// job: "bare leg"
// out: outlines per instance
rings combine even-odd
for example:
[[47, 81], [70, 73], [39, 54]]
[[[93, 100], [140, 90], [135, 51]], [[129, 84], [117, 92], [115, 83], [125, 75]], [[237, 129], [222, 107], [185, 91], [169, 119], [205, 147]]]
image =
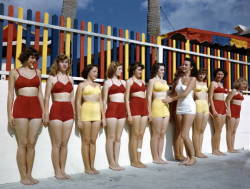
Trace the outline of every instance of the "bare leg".
[[64, 177], [61, 171], [60, 158], [60, 150], [62, 142], [62, 121], [58, 120], [52, 120], [51, 122], [50, 120], [49, 129], [48, 127], [49, 131], [52, 145], [52, 149], [51, 156], [53, 165], [55, 174], [55, 178], [60, 179], [64, 179]]
[[158, 148], [158, 152], [160, 160], [163, 164], [165, 164], [168, 162], [163, 159], [162, 158], [163, 149], [164, 145], [164, 140], [168, 126], [169, 121], [169, 117], [166, 117], [162, 119], [162, 125], [160, 133], [159, 143]]
[[235, 123], [233, 127], [232, 136], [232, 143], [233, 153], [237, 153], [240, 151], [236, 150], [235, 150], [234, 146], [235, 140], [236, 131], [238, 127], [240, 120], [240, 118], [237, 118], [235, 121]]
[[62, 135], [62, 140], [60, 154], [60, 160], [61, 172], [65, 179], [70, 179], [71, 177], [65, 173], [65, 168], [67, 156], [67, 147], [70, 136], [72, 131], [73, 121], [74, 120], [69, 120], [65, 122], [63, 122]]
[[119, 119], [116, 127], [116, 135], [115, 139], [114, 152], [114, 157], [116, 165], [119, 170], [124, 170], [124, 168], [123, 168], [119, 165], [119, 161], [120, 145], [120, 141], [122, 133], [125, 123], [126, 119], [124, 117], [123, 119]]
[[27, 175], [33, 184], [37, 184], [39, 182], [38, 180], [33, 178], [32, 175], [32, 170], [34, 161], [35, 153], [35, 146], [37, 141], [39, 130], [41, 129], [42, 125], [41, 126], [42, 120], [43, 119], [31, 119], [29, 122], [28, 138], [27, 149], [27, 154], [26, 158], [27, 164]]
[[89, 174], [93, 174], [93, 172], [91, 168], [90, 161], [90, 149], [91, 127], [91, 122], [86, 122], [88, 121], [84, 122], [83, 123], [83, 128], [80, 129], [81, 136], [82, 142], [82, 156], [84, 164], [85, 169], [85, 173]]
[[90, 167], [91, 169], [94, 174], [99, 174], [99, 170], [98, 172], [94, 167], [94, 165], [96, 150], [96, 142], [100, 127], [101, 123], [100, 121], [94, 121], [93, 123], [92, 121], [91, 127], [90, 144]]
[[29, 122], [28, 119], [15, 119], [16, 126], [15, 127], [15, 131], [17, 142], [18, 147], [17, 150], [16, 158], [19, 171], [21, 179], [20, 182], [25, 185], [31, 185], [32, 183], [30, 179], [28, 178], [27, 173], [26, 153], [28, 140], [27, 138], [28, 136], [28, 126]]
[[143, 137], [145, 132], [147, 121], [148, 123], [148, 116], [143, 116], [142, 118], [141, 116], [139, 127], [139, 131], [138, 140], [137, 147], [138, 151], [137, 149], [137, 154], [138, 160], [142, 168], [144, 168], [147, 166], [143, 164], [140, 159], [141, 159], [141, 153], [142, 149]]
[[182, 120], [182, 115], [178, 114], [176, 114], [176, 123], [174, 129], [174, 144], [175, 158], [176, 160], [181, 161], [185, 160], [185, 156], [183, 154], [183, 140], [181, 136]]
[[226, 155], [220, 151], [220, 145], [221, 135], [222, 129], [225, 123], [225, 115], [217, 115], [219, 116], [215, 117], [213, 121], [214, 121], [214, 135], [212, 137], [212, 153], [215, 155]]
[[233, 152], [232, 139], [233, 128], [235, 124], [236, 121], [235, 118], [227, 117], [226, 120], [226, 137], [228, 152]]
[[150, 143], [152, 156], [153, 160], [153, 163], [159, 163], [159, 164], [161, 163], [158, 151], [158, 149], [161, 131], [162, 121], [163, 118], [156, 117], [158, 118], [152, 118], [151, 135], [151, 139]]
[[200, 137], [200, 147], [199, 147], [201, 154], [201, 158], [208, 158], [208, 156], [206, 156], [206, 155], [202, 153], [202, 148], [203, 140], [204, 132], [208, 122], [209, 114], [203, 114], [203, 118], [202, 123]]

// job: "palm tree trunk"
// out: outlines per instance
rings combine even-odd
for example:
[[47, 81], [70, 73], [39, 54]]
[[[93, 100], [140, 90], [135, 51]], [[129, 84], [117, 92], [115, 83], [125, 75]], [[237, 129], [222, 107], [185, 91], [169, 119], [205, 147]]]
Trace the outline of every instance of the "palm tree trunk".
[[78, 0], [63, 0], [63, 2], [61, 14], [63, 16], [64, 16], [65, 18], [70, 17], [73, 21], [76, 15], [77, 5]]
[[148, 5], [147, 22], [147, 34], [151, 36], [155, 36], [155, 37], [160, 35], [160, 0], [148, 0]]

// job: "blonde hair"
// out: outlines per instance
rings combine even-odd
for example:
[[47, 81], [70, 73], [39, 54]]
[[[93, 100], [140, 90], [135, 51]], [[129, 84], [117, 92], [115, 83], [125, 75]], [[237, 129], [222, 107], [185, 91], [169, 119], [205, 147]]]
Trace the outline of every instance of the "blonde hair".
[[112, 78], [117, 70], [118, 67], [122, 65], [123, 64], [121, 64], [118, 62], [112, 61], [108, 68], [107, 72], [107, 76], [108, 78]]
[[55, 76], [58, 72], [59, 71], [59, 67], [58, 66], [59, 62], [61, 62], [65, 60], [68, 60], [68, 67], [66, 71], [66, 74], [69, 75], [71, 74], [71, 62], [68, 56], [64, 55], [66, 54], [60, 54], [62, 55], [58, 55], [54, 61], [54, 62], [51, 67], [50, 70], [50, 75], [51, 75]]
[[238, 78], [240, 79], [235, 80], [233, 85], [235, 89], [239, 90], [241, 88], [242, 84], [246, 84], [246, 85], [245, 89], [242, 90], [246, 90], [248, 88], [248, 84], [246, 79], [242, 78]]

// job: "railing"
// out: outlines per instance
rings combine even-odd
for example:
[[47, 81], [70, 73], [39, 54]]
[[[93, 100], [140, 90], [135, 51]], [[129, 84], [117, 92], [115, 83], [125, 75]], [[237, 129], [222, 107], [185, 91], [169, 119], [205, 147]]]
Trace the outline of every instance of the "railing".
[[[105, 79], [105, 70], [112, 61], [118, 61], [124, 65], [124, 79], [128, 79], [128, 71], [129, 65], [135, 62], [140, 62], [145, 65], [145, 70], [143, 73], [143, 79], [149, 80], [150, 76], [150, 66], [156, 62], [163, 62], [166, 66], [166, 72], [165, 77], [171, 85], [177, 67], [183, 62], [185, 56], [192, 56], [196, 62], [198, 68], [206, 67], [208, 71], [208, 84], [212, 78], [212, 74], [213, 70], [218, 67], [222, 67], [229, 72], [229, 76], [226, 80], [226, 87], [231, 88], [233, 81], [239, 77], [250, 78], [250, 57], [244, 54], [240, 54], [233, 51], [228, 51], [192, 44], [188, 39], [186, 42], [170, 39], [161, 39], [160, 36], [156, 38], [147, 36], [143, 33], [120, 29], [114, 27], [88, 23], [76, 19], [72, 22], [70, 18], [65, 19], [64, 17], [55, 15], [50, 18], [48, 13], [44, 13], [42, 21], [40, 12], [35, 12], [35, 18], [32, 18], [33, 13], [31, 9], [27, 10], [27, 15], [26, 19], [22, 18], [24, 13], [22, 8], [18, 8], [17, 17], [14, 17], [14, 6], [8, 6], [8, 13], [4, 15], [4, 4], [0, 4], [0, 75], [8, 75], [11, 68], [12, 63], [15, 62], [14, 67], [19, 67], [20, 63], [18, 59], [23, 47], [31, 45], [41, 53], [41, 62], [38, 63], [44, 78], [48, 77], [48, 70], [53, 61], [58, 54], [64, 53], [72, 59], [72, 74], [75, 80], [82, 80], [81, 73], [85, 65], [93, 63], [99, 65], [100, 74], [99, 76], [100, 80]], [[8, 29], [3, 27], [6, 21]], [[5, 69], [3, 63], [5, 60]]]

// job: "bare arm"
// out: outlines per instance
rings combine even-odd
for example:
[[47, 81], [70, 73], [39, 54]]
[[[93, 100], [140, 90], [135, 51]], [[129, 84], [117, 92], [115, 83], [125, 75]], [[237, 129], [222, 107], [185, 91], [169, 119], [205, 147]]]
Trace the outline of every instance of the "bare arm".
[[180, 98], [186, 97], [191, 91], [192, 90], [195, 88], [196, 82], [196, 78], [194, 77], [192, 77], [189, 82], [184, 92], [172, 98], [175, 100], [178, 100]]
[[154, 80], [152, 79], [150, 79], [147, 90], [147, 96], [148, 106], [149, 116], [151, 116], [151, 108], [152, 98], [153, 88]]
[[127, 112], [128, 116], [131, 116], [130, 104], [129, 105], [130, 97], [130, 89], [132, 82], [129, 80], [127, 80], [126, 85], [125, 99], [126, 107]]
[[49, 114], [49, 102], [52, 88], [53, 84], [53, 78], [54, 77], [50, 76], [47, 81], [46, 83], [45, 96], [44, 102], [45, 116], [47, 117]]
[[[71, 83], [72, 82], [73, 89], [70, 95], [71, 97], [71, 103], [73, 107], [73, 111], [74, 115], [75, 115], [75, 106], [74, 99], [75, 101], [74, 96], [74, 82], [71, 76], [70, 78]], [[74, 116], [74, 117], [75, 117], [75, 116]]]
[[102, 89], [103, 101], [103, 111], [106, 112], [107, 107], [108, 95], [108, 91], [110, 86], [109, 85], [109, 81], [108, 80], [104, 82], [104, 85]]
[[227, 109], [227, 111], [231, 112], [230, 107], [230, 103], [233, 97], [236, 93], [237, 91], [236, 90], [232, 90], [227, 96], [225, 101]]
[[76, 123], [78, 121], [80, 121], [80, 114], [82, 99], [82, 92], [84, 85], [83, 83], [80, 83], [77, 88], [77, 89], [75, 97], [75, 119]]
[[8, 83], [8, 91], [7, 102], [7, 106], [8, 122], [11, 127], [15, 126], [14, 125], [14, 121], [12, 113], [12, 110], [14, 98], [14, 94], [15, 78], [15, 72], [13, 69], [10, 73]]
[[216, 83], [212, 82], [209, 88], [208, 97], [209, 102], [213, 113], [216, 112], [215, 109], [213, 101], [213, 97], [214, 93], [215, 84]]
[[45, 114], [44, 107], [44, 102], [42, 90], [41, 84], [42, 86], [41, 75], [40, 70], [37, 70], [37, 74], [40, 80], [40, 84], [38, 94], [39, 101], [41, 106], [43, 117], [44, 120], [44, 112]]
[[[102, 126], [105, 127], [106, 126], [105, 115], [104, 107], [101, 93], [100, 95], [99, 101], [100, 103], [101, 116], [102, 120]], [[99, 86], [100, 88], [101, 91], [101, 86]]]

